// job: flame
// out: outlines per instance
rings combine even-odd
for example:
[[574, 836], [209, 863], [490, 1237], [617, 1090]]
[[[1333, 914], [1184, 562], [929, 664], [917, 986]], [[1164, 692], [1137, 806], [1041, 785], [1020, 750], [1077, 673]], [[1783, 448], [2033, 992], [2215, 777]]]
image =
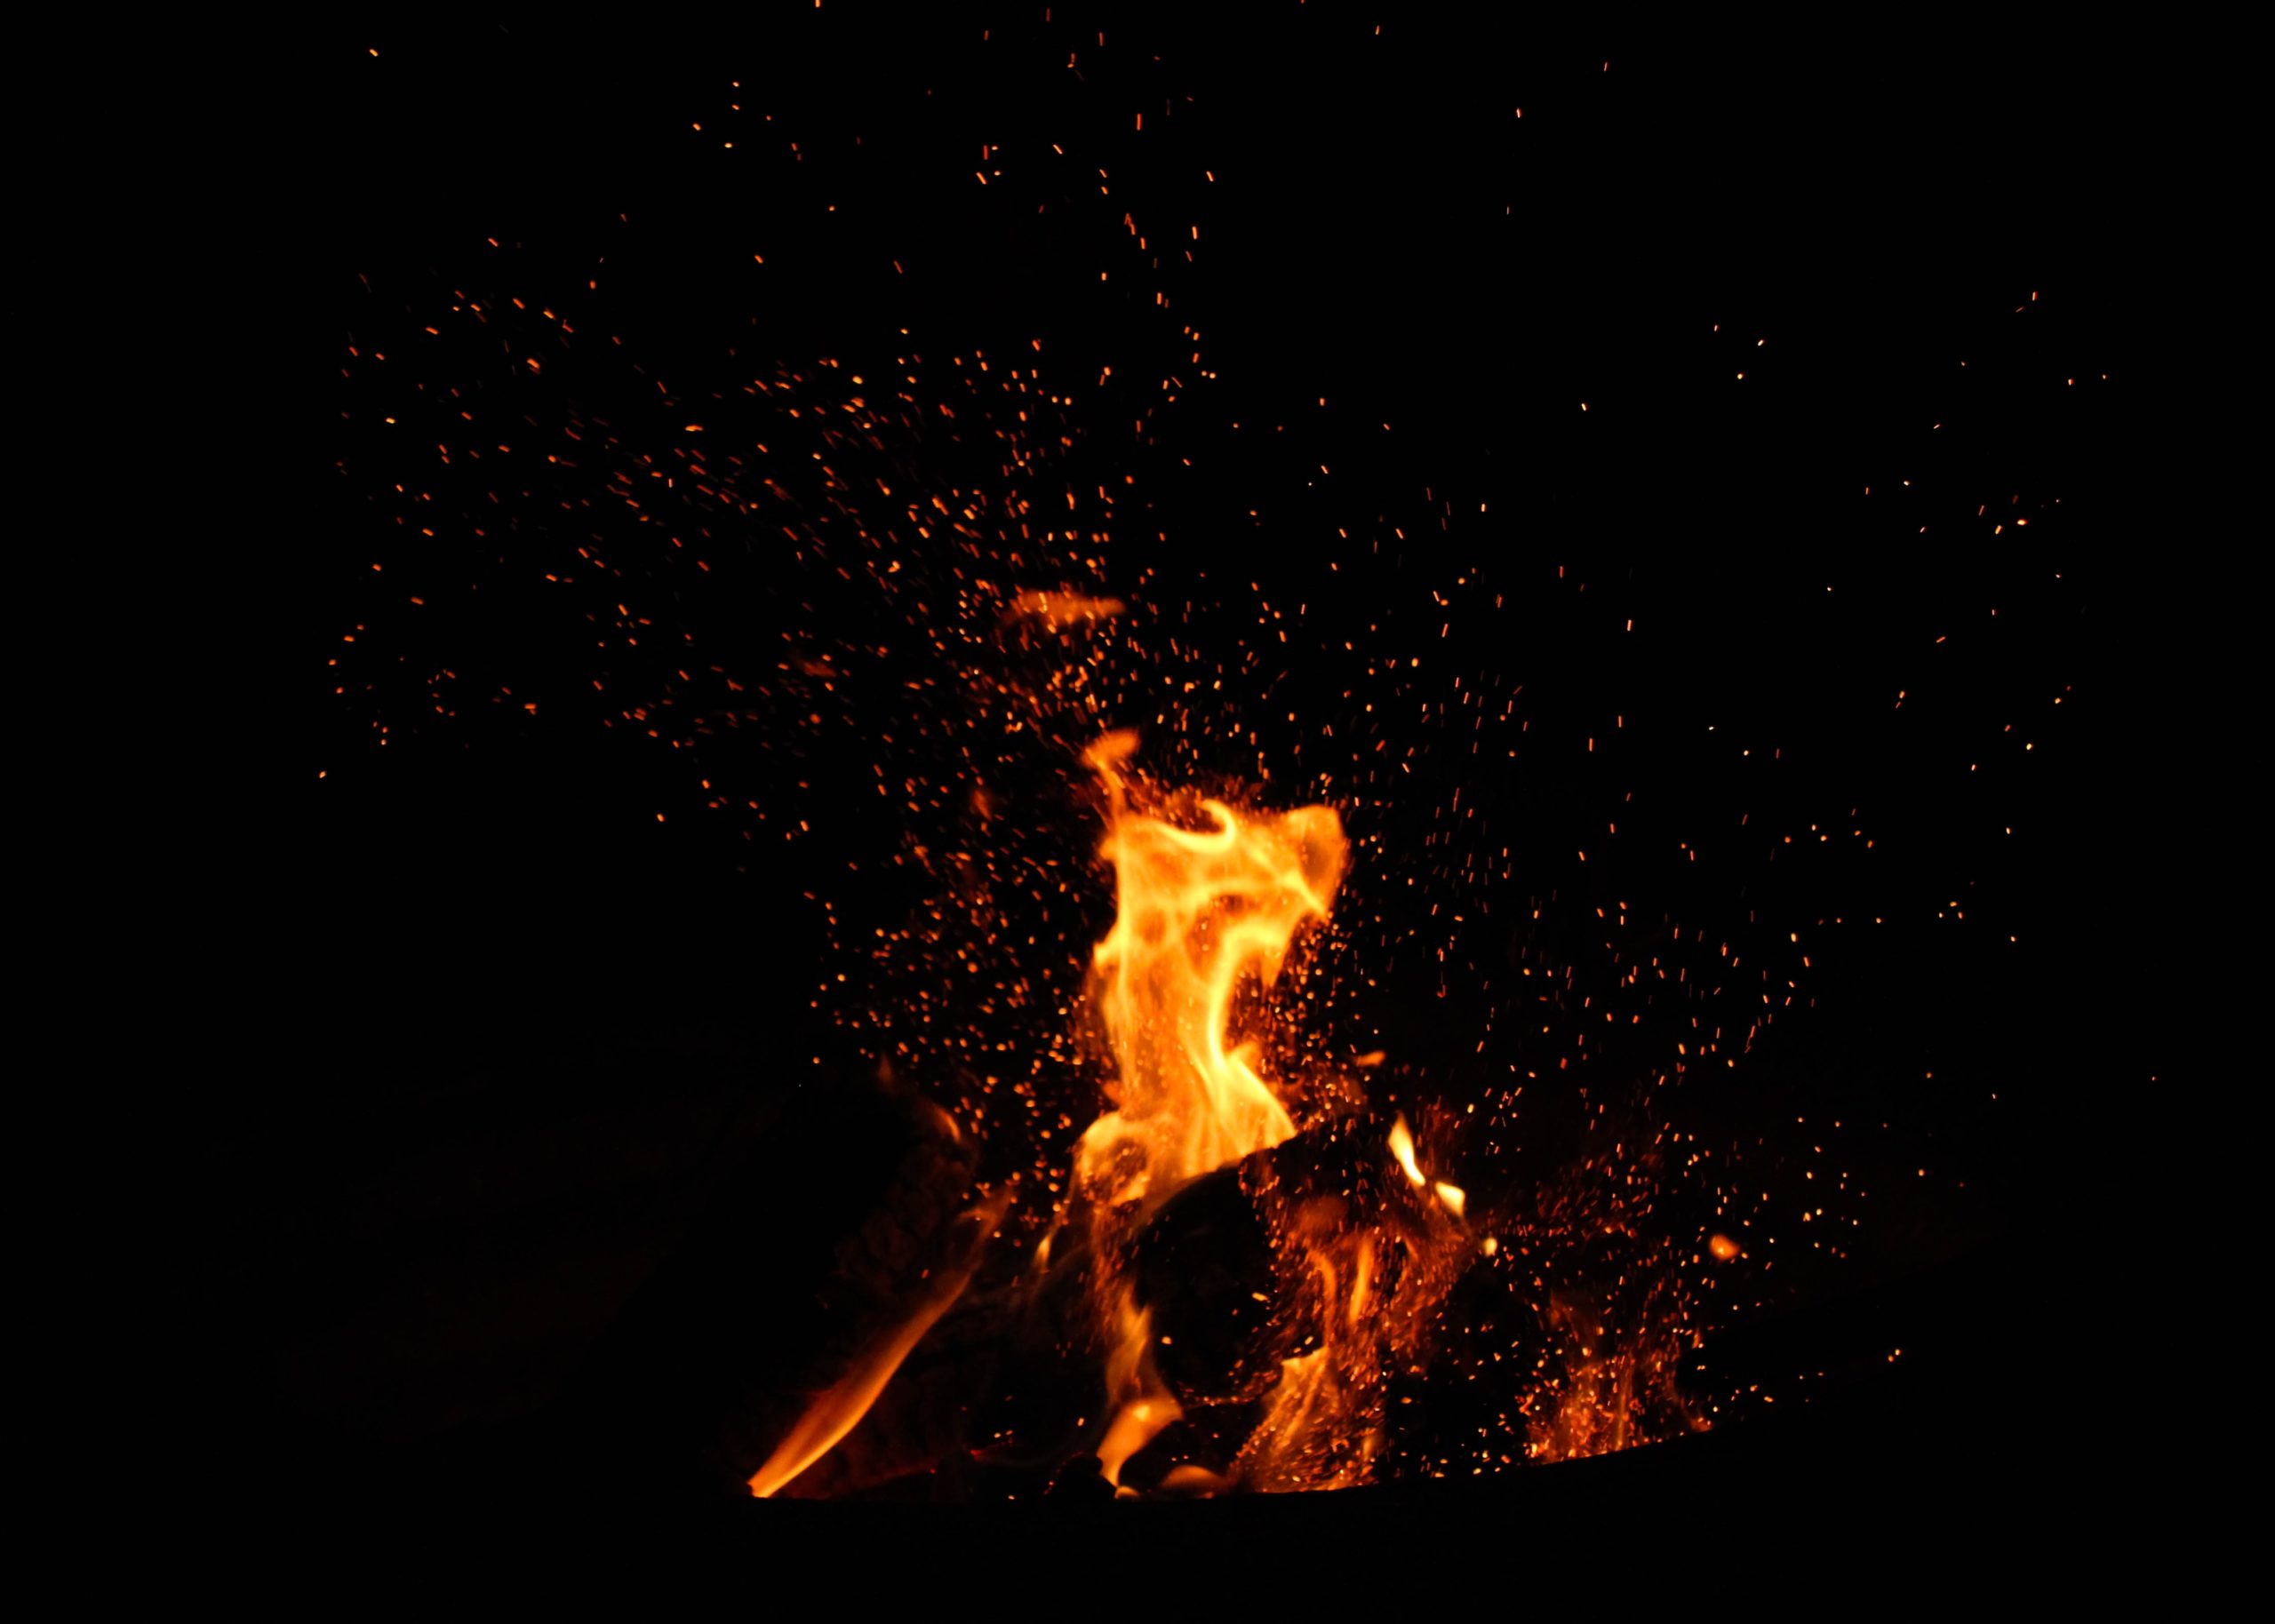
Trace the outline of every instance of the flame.
[[1174, 1399], [1161, 1393], [1127, 1403], [1117, 1413], [1098, 1451], [1102, 1474], [1109, 1484], [1120, 1487], [1121, 1474], [1129, 1459], [1150, 1443], [1166, 1426], [1181, 1418], [1182, 1409]]
[[850, 1371], [818, 1395], [747, 1485], [754, 1497], [768, 1499], [813, 1465], [838, 1444], [866, 1413], [910, 1352], [967, 1288], [986, 1242], [994, 1233], [1009, 1203], [1009, 1191], [1003, 1191], [963, 1214], [969, 1239], [950, 1267], [936, 1271], [901, 1321], [865, 1349]]
[[[1088, 1197], [1106, 1331], [1109, 1421], [1098, 1454], [1108, 1479], [1128, 1496], [1122, 1474], [1132, 1457], [1186, 1413], [1155, 1365], [1158, 1328], [1125, 1278], [1127, 1239], [1180, 1188], [1215, 1171], [1284, 1144], [1298, 1132], [1287, 1080], [1268, 1074], [1262, 1056], [1273, 1018], [1295, 1007], [1277, 983], [1302, 931], [1327, 923], [1350, 853], [1338, 815], [1325, 805], [1265, 814], [1193, 794], [1163, 794], [1123, 770], [1137, 738], [1125, 731], [1104, 737], [1086, 757], [1108, 791], [1107, 828], [1099, 849], [1115, 871], [1118, 912], [1093, 958], [1093, 991], [1115, 1063], [1107, 1110], [1086, 1130], [1076, 1150], [1077, 1187]], [[1276, 1294], [1252, 1294], [1265, 1305], [1277, 1369], [1257, 1420], [1224, 1473], [1184, 1461], [1160, 1477], [1157, 1493], [1321, 1490], [1365, 1481], [1382, 1442], [1387, 1373], [1417, 1357], [1436, 1302], [1473, 1250], [1460, 1224], [1464, 1191], [1423, 1173], [1413, 1133], [1401, 1115], [1388, 1132], [1387, 1147], [1414, 1190], [1434, 1191], [1435, 1203], [1354, 1198], [1355, 1190], [1282, 1183], [1271, 1166], [1246, 1190], [1270, 1237]], [[1382, 1062], [1378, 1052], [1358, 1058], [1361, 1069]]]
[[1349, 853], [1337, 812], [1324, 805], [1245, 818], [1220, 800], [1201, 800], [1197, 809], [1210, 827], [1193, 830], [1134, 808], [1121, 766], [1137, 744], [1134, 733], [1107, 735], [1086, 756], [1106, 782], [1111, 800], [1108, 832], [1099, 849], [1116, 871], [1118, 908], [1114, 927], [1095, 951], [1094, 969], [1118, 1079], [1107, 1091], [1115, 1106], [1088, 1128], [1078, 1147], [1077, 1176], [1110, 1206], [1161, 1198], [1176, 1186], [1293, 1136], [1296, 1126], [1280, 1097], [1257, 1070], [1259, 1044], [1253, 1035], [1234, 1031], [1234, 995], [1251, 976], [1264, 991], [1273, 987], [1299, 927], [1327, 918]]
[[1334, 1403], [1336, 1381], [1327, 1346], [1282, 1362], [1282, 1373], [1264, 1421], [1243, 1455], [1242, 1477], [1255, 1486], [1266, 1491], [1347, 1486], [1361, 1478], [1373, 1450], [1373, 1435], [1362, 1437], [1358, 1458], [1323, 1472], [1308, 1469], [1305, 1445], [1321, 1435], [1320, 1422]]
[[1417, 1190], [1428, 1185], [1445, 1207], [1457, 1218], [1464, 1216], [1467, 1196], [1463, 1189], [1443, 1181], [1431, 1182], [1419, 1166], [1410, 1130], [1402, 1113], [1395, 1118], [1388, 1137], [1388, 1145], [1409, 1182]]
[[1362, 1238], [1358, 1252], [1354, 1279], [1347, 1316], [1347, 1323], [1354, 1326], [1360, 1324], [1369, 1302], [1374, 1267], [1374, 1247], [1372, 1236]]
[[1116, 1305], [1117, 1332], [1108, 1360], [1106, 1388], [1110, 1397], [1122, 1401], [1097, 1453], [1106, 1481], [1120, 1488], [1122, 1471], [1128, 1460], [1182, 1415], [1182, 1408], [1153, 1373], [1149, 1356], [1153, 1340], [1151, 1316], [1138, 1305], [1132, 1294], [1124, 1288]]
[[1404, 1116], [1401, 1112], [1395, 1119], [1388, 1138], [1389, 1147], [1412, 1185], [1419, 1189], [1426, 1182], [1425, 1176], [1420, 1169], [1416, 1156], [1414, 1142]]

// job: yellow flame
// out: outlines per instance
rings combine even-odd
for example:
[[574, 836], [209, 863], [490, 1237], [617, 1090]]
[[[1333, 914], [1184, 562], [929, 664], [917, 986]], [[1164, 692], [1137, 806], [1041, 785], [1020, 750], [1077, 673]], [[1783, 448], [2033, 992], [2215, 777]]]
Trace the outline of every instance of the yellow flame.
[[1118, 1412], [1098, 1451], [1106, 1481], [1119, 1487], [1121, 1474], [1130, 1458], [1145, 1446], [1157, 1434], [1181, 1416], [1181, 1407], [1170, 1397], [1162, 1394], [1130, 1402]]
[[1401, 1112], [1396, 1117], [1388, 1137], [1389, 1147], [1402, 1168], [1410, 1183], [1418, 1188], [1424, 1187], [1426, 1180], [1417, 1161], [1414, 1141], [1404, 1117]]
[[[1430, 1182], [1419, 1166], [1413, 1136], [1401, 1112], [1395, 1119], [1388, 1137], [1388, 1145], [1412, 1185], [1418, 1189]], [[1463, 1216], [1465, 1206], [1465, 1190], [1450, 1183], [1441, 1181], [1431, 1185], [1441, 1204], [1457, 1217]]]
[[770, 1498], [832, 1450], [866, 1414], [909, 1353], [967, 1287], [986, 1239], [993, 1234], [1009, 1203], [1007, 1190], [964, 1214], [971, 1239], [951, 1268], [936, 1271], [905, 1318], [886, 1335], [864, 1350], [850, 1371], [814, 1399], [748, 1484], [754, 1497]]
[[1234, 996], [1248, 980], [1270, 989], [1301, 926], [1326, 919], [1348, 856], [1348, 844], [1335, 810], [1321, 805], [1245, 817], [1219, 800], [1199, 800], [1198, 812], [1211, 826], [1197, 831], [1132, 808], [1120, 766], [1135, 746], [1135, 735], [1118, 732], [1100, 741], [1087, 757], [1107, 784], [1113, 805], [1101, 852], [1115, 867], [1118, 907], [1113, 929], [1094, 951], [1094, 973], [1118, 1076], [1110, 1092], [1115, 1106], [1089, 1127], [1079, 1146], [1078, 1174], [1111, 1205], [1165, 1195], [1169, 1188], [1292, 1137], [1296, 1127], [1284, 1104], [1257, 1070], [1259, 1046], [1253, 1036], [1233, 1032]]

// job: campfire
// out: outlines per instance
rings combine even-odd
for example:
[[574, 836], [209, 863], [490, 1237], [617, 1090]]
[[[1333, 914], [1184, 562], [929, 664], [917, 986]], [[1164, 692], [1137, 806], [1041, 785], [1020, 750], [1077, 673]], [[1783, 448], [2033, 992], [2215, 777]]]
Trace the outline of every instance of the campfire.
[[[1099, 1080], [1106, 1109], [1080, 1134], [1066, 1181], [1008, 1182], [978, 1191], [909, 1278], [899, 1310], [799, 1413], [748, 1479], [755, 1496], [844, 1494], [938, 1468], [938, 1445], [1061, 1492], [1128, 1498], [1335, 1489], [1368, 1482], [1385, 1450], [1394, 1378], [1425, 1378], [1444, 1305], [1466, 1270], [1501, 1254], [1503, 1241], [1396, 1107], [1367, 1087], [1381, 1053], [1328, 1061], [1307, 981], [1308, 946], [1330, 923], [1352, 849], [1338, 813], [1324, 804], [1270, 810], [1153, 782], [1133, 767], [1139, 736], [1117, 730], [1085, 752], [1104, 805], [1098, 857], [1113, 872], [1114, 927], [1096, 945], [1082, 1012], [1112, 1064]], [[1643, 1441], [1648, 1386], [1672, 1396], [1672, 1342], [1647, 1361], [1602, 1349], [1579, 1303], [1561, 1300], [1555, 1314], [1574, 1353], [1533, 1430], [1532, 1455], [1564, 1459]], [[977, 1341], [1001, 1344], [983, 1367], [1050, 1390], [1036, 1412], [1052, 1420], [987, 1438], [905, 1425], [863, 1428], [898, 1381], [938, 1404], [940, 1389], [909, 1379], [930, 1341], [966, 1348]], [[1013, 1259], [1004, 1219], [1017, 1202], [1039, 1198], [1049, 1205], [1042, 1238]], [[986, 1410], [983, 1394], [954, 1395], [959, 1414]], [[937, 1130], [954, 1144], [964, 1132], [943, 1113]]]
[[[1744, 107], [1710, 75], [1479, 52], [1460, 28], [1350, 28], [1297, 6], [1238, 51], [1223, 24], [1150, 38], [1041, 12], [921, 37], [826, 6], [640, 77], [500, 29], [464, 83], [465, 40], [362, 46], [320, 404], [337, 569], [309, 629], [308, 916], [271, 934], [323, 997], [303, 1023], [360, 1069], [332, 1148], [291, 1160], [330, 1226], [291, 1222], [331, 1307], [307, 1313], [277, 1425], [296, 1437], [302, 1395], [348, 1439], [467, 1437], [507, 1478], [667, 1499], [1099, 1502], [1105, 1520], [1334, 1516], [1277, 1496], [1489, 1477], [1690, 1438], [1659, 1459], [1742, 1448], [1753, 1422], [1936, 1360], [1971, 1382], [1982, 1315], [1904, 1306], [1914, 1278], [2016, 1244], [2070, 1085], [2038, 1038], [2095, 1044], [2100, 993], [2048, 940], [2082, 940], [2086, 734], [2129, 581], [2099, 572], [2092, 482], [2122, 445], [2090, 306], [2036, 264], [1860, 291], [1683, 181], [1676, 210], [1600, 203]], [[1662, 288], [1669, 219], [1710, 247]], [[1874, 114], [1857, 126], [1911, 165], [1909, 125]], [[1801, 186], [1775, 206], [1815, 235], [1824, 194]], [[1876, 214], [1840, 261], [1886, 267]], [[538, 169], [560, 195], [500, 209]]]

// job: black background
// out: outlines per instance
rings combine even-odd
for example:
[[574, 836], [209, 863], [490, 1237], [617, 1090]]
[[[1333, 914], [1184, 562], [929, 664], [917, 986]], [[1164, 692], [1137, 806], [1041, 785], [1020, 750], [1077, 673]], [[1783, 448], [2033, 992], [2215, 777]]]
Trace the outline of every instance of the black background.
[[[613, 330], [667, 377], [732, 345], [773, 359], [878, 349], [900, 328], [1009, 351], [1040, 334], [1069, 372], [1165, 350], [1147, 280], [1122, 275], [1120, 211], [1200, 224], [1195, 261], [1161, 277], [1219, 377], [1181, 405], [1148, 481], [1167, 532], [1153, 567], [1283, 580], [1356, 622], [1431, 577], [1425, 538], [1360, 579], [1305, 577], [1302, 537], [1345, 514], [1486, 506], [1495, 521], [1435, 544], [1529, 583], [1565, 563], [1598, 601], [1539, 594], [1516, 624], [1459, 627], [1468, 657], [1519, 665], [1548, 729], [1627, 716], [1622, 777], [1679, 834], [1693, 807], [1863, 805], [1892, 850], [1880, 868], [1755, 875], [1764, 912], [1919, 904], [1821, 961], [1812, 1018], [1780, 1028], [1753, 1075], [1763, 1115], [1840, 1066], [1849, 1101], [1896, 1099], [1974, 1185], [1914, 1261], [1944, 1271], [1870, 1298], [1823, 1338], [1872, 1341], [1888, 1323], [1938, 1353], [1913, 1388], [1858, 1401], [1880, 1481], [1945, 1491], [1953, 1447], [2036, 1484], [2114, 1422], [2083, 1349], [2127, 1335], [2103, 1274], [2155, 1220], [2126, 1198], [2127, 1138], [2170, 1109], [2149, 1037], [2171, 888], [2150, 857], [2169, 818], [2164, 689], [2185, 646], [2144, 434], [2152, 413], [2139, 246], [2177, 205], [2113, 96], [2157, 73], [2114, 43], [1561, 36], [1309, 6], [1255, 17], [929, 10], [921, 20], [834, 5], [728, 27], [457, 23], [304, 43], [271, 264], [283, 386], [249, 430], [271, 445], [280, 541], [249, 728], [252, 818], [190, 889], [243, 946], [180, 971], [182, 1047], [222, 1059], [212, 1083], [159, 1105], [167, 1318], [192, 1329], [183, 1384], [196, 1448], [232, 1477], [322, 1487], [341, 1469], [403, 1504], [471, 1460], [500, 1477], [611, 1318], [793, 1102], [782, 1057], [836, 1042], [806, 1004], [797, 862], [759, 861], [693, 817], [655, 826], [667, 784], [651, 762], [589, 728], [397, 737], [379, 752], [322, 665], [367, 607], [366, 427], [335, 423], [339, 349], [372, 308], [456, 285], [488, 237], [519, 245], [530, 281], [570, 288], [604, 253]], [[1501, 786], [1546, 828], [1591, 816], [1602, 788], [1574, 770]], [[1738, 790], [1703, 736], [1705, 724], [1792, 748], [1785, 776]], [[1053, 139], [1114, 173], [1113, 205], [1091, 200], [1033, 155]], [[715, 146], [729, 79], [779, 128]], [[980, 191], [969, 172], [982, 141], [1001, 144], [1013, 177]], [[1611, 623], [1632, 617], [1657, 634], [1608, 664]], [[1999, 730], [2028, 707], [2037, 749], [2018, 758]], [[1614, 1517], [1656, 1492], [1638, 1475], [1608, 1494]], [[1977, 926], [1932, 917], [1953, 886]], [[1543, 857], [1538, 889], [1584, 881]]]

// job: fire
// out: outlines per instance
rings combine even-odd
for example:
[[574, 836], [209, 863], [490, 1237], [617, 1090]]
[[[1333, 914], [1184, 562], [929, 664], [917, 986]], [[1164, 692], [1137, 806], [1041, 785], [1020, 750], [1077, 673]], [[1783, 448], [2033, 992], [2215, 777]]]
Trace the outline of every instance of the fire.
[[1552, 1292], [1545, 1324], [1562, 1346], [1561, 1375], [1530, 1409], [1529, 1454], [1537, 1461], [1556, 1461], [1619, 1451], [1640, 1442], [1704, 1429], [1680, 1394], [1677, 1378], [1685, 1338], [1677, 1315], [1657, 1301], [1662, 1288], [1655, 1286], [1624, 1313], [1609, 1296], [1585, 1292]]
[[1137, 745], [1134, 733], [1109, 734], [1086, 758], [1104, 779], [1112, 800], [1108, 832], [1100, 849], [1116, 871], [1118, 911], [1113, 929], [1096, 949], [1093, 964], [1118, 1079], [1107, 1090], [1116, 1107], [1090, 1126], [1079, 1145], [1077, 1175], [1111, 1206], [1144, 1199], [1292, 1137], [1296, 1126], [1278, 1095], [1258, 1072], [1257, 1039], [1234, 1029], [1234, 995], [1251, 975], [1264, 991], [1273, 986], [1298, 928], [1327, 919], [1347, 861], [1348, 843], [1334, 809], [1316, 805], [1273, 816], [1243, 818], [1221, 800], [1202, 800], [1198, 808], [1212, 827], [1194, 831], [1134, 808], [1120, 767]]
[[1465, 1190], [1444, 1181], [1430, 1181], [1419, 1167], [1411, 1132], [1402, 1113], [1396, 1118], [1388, 1138], [1388, 1145], [1410, 1184], [1418, 1190], [1426, 1186], [1432, 1189], [1449, 1211], [1457, 1217], [1464, 1214], [1466, 1201]]
[[851, 1370], [815, 1399], [748, 1484], [754, 1497], [770, 1498], [835, 1446], [866, 1414], [908, 1355], [968, 1286], [984, 1248], [1008, 1206], [1008, 1192], [989, 1198], [962, 1216], [968, 1240], [950, 1266], [934, 1275], [892, 1333], [866, 1350]]
[[[1288, 974], [1307, 934], [1328, 925], [1352, 849], [1337, 810], [1322, 804], [1269, 812], [1153, 784], [1129, 769], [1137, 736], [1122, 731], [1101, 738], [1084, 757], [1106, 790], [1106, 828], [1098, 850], [1114, 873], [1116, 914], [1091, 956], [1089, 1004], [1112, 1061], [1105, 1108], [1075, 1144], [1073, 1187], [1031, 1256], [1030, 1300], [1087, 1303], [1091, 1324], [1065, 1328], [1102, 1358], [1106, 1403], [1084, 1447], [1120, 1495], [1327, 1489], [1366, 1481], [1384, 1448], [1392, 1374], [1419, 1367], [1445, 1296], [1471, 1262], [1495, 1250], [1468, 1230], [1465, 1190], [1431, 1174], [1408, 1118], [1369, 1118], [1353, 1074], [1296, 1055], [1302, 977]], [[751, 1483], [762, 1496], [794, 1479], [858, 1424], [910, 1352], [962, 1293], [1010, 1198], [1006, 1188], [975, 1210], [970, 1248], [930, 1279], [899, 1325], [813, 1405]]]
[[1409, 1182], [1418, 1189], [1425, 1185], [1426, 1180], [1417, 1161], [1412, 1136], [1404, 1117], [1401, 1113], [1394, 1121], [1388, 1141], [1391, 1149]]
[[[1283, 968], [1302, 932], [1327, 923], [1351, 849], [1337, 812], [1321, 805], [1269, 814], [1237, 810], [1221, 800], [1161, 795], [1125, 772], [1136, 736], [1115, 732], [1087, 754], [1108, 792], [1107, 830], [1099, 849], [1116, 874], [1117, 916], [1094, 953], [1093, 991], [1114, 1061], [1108, 1110], [1083, 1134], [1076, 1155], [1077, 1185], [1088, 1200], [1098, 1296], [1108, 1330], [1107, 1391], [1114, 1413], [1098, 1453], [1106, 1480], [1120, 1486], [1130, 1460], [1186, 1413], [1156, 1361], [1162, 1337], [1134, 1281], [1132, 1238], [1182, 1190], [1237, 1166], [1243, 1194], [1269, 1232], [1276, 1293], [1253, 1293], [1269, 1323], [1221, 1378], [1234, 1404], [1257, 1387], [1240, 1364], [1269, 1359], [1259, 1419], [1224, 1474], [1185, 1462], [1161, 1479], [1168, 1491], [1325, 1489], [1365, 1480], [1377, 1448], [1385, 1355], [1418, 1347], [1424, 1308], [1458, 1272], [1465, 1192], [1423, 1173], [1412, 1132], [1402, 1114], [1380, 1141], [1415, 1190], [1432, 1190], [1436, 1202], [1398, 1210], [1332, 1178], [1309, 1177], [1262, 1158], [1298, 1135], [1289, 1080], [1269, 1075], [1262, 1057]], [[1309, 1154], [1339, 1142], [1331, 1132]]]

